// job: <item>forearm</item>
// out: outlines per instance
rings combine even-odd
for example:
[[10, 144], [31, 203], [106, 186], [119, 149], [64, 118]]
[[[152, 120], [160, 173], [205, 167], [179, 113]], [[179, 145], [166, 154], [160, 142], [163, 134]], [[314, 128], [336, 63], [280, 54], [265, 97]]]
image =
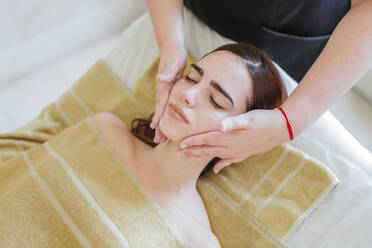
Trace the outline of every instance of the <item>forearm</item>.
[[154, 28], [155, 34], [160, 51], [164, 49], [169, 46], [173, 46], [184, 45], [184, 31], [183, 8], [183, 0], [146, 0], [146, 1]]
[[322, 52], [297, 87], [283, 104], [282, 106], [285, 110], [292, 126], [295, 137], [299, 135], [304, 131], [327, 110], [332, 103], [347, 92], [372, 66], [372, 0], [365, 0], [351, 9], [338, 24]]

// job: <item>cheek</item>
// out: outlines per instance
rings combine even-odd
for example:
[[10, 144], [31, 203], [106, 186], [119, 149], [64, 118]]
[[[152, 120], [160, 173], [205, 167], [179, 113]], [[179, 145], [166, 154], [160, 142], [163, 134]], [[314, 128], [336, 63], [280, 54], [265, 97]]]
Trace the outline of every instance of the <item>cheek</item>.
[[198, 123], [196, 127], [194, 128], [198, 130], [198, 132], [202, 132], [214, 130], [218, 130], [218, 128], [220, 121], [229, 116], [225, 113], [220, 112], [216, 111], [204, 111], [206, 112], [201, 112], [198, 117], [197, 123]]
[[170, 97], [177, 96], [181, 92], [187, 88], [187, 82], [186, 82], [182, 79], [181, 79], [174, 83], [174, 85], [173, 85], [170, 93]]

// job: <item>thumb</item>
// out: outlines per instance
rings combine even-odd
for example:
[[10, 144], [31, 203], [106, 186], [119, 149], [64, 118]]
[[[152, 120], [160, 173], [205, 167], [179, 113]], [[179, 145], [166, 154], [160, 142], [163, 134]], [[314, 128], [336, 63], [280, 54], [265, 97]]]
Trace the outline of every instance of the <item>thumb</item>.
[[173, 78], [172, 74], [167, 72], [160, 74], [158, 74], [157, 79], [158, 81], [165, 82], [171, 82]]
[[173, 66], [168, 67], [163, 71], [159, 73], [158, 72], [157, 79], [160, 81], [165, 82], [169, 82], [173, 81], [173, 80], [177, 73], [177, 69], [175, 64], [171, 65]]
[[227, 159], [222, 159], [216, 163], [213, 169], [214, 173], [217, 174], [220, 170], [229, 165], [232, 163], [233, 163], [233, 158], [225, 158]]
[[240, 116], [229, 117], [225, 119], [220, 122], [219, 127], [221, 131], [229, 131], [235, 129], [247, 129], [245, 128], [249, 127], [250, 121], [250, 117], [247, 115], [238, 115]]

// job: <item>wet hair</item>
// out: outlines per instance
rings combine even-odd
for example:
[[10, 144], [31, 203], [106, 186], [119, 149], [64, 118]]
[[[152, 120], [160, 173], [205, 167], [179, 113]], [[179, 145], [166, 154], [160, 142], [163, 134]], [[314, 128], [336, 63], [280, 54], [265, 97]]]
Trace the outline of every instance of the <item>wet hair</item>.
[[[250, 44], [245, 42], [237, 42], [239, 43], [234, 43], [223, 45], [212, 51], [204, 55], [202, 58], [216, 51], [228, 51], [238, 56], [246, 67], [250, 75], [252, 82], [252, 92], [246, 107], [246, 112], [256, 109], [273, 109], [279, 107], [284, 101], [288, 97], [286, 89], [278, 71], [269, 57], [265, 52]], [[137, 118], [132, 121], [131, 126], [131, 131], [135, 136], [154, 148], [158, 144], [153, 142], [155, 131], [149, 127], [153, 116], [152, 113], [148, 119], [143, 119]], [[202, 171], [201, 175], [213, 167], [222, 158], [215, 157], [210, 161]]]

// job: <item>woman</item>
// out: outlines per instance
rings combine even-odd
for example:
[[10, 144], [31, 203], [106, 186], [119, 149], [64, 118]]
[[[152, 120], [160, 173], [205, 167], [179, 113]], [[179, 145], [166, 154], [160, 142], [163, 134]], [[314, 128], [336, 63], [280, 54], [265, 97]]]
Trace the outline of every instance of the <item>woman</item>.
[[[372, 62], [372, 0], [308, 1], [233, 1], [185, 0], [185, 5], [207, 25], [223, 35], [236, 40], [244, 39], [266, 49], [283, 68], [299, 81], [299, 85], [282, 105], [292, 129], [282, 133], [282, 126], [286, 124], [286, 119], [278, 117], [279, 113], [262, 110], [253, 111], [221, 121], [220, 132], [225, 125], [230, 130], [242, 130], [238, 135], [223, 132], [205, 133], [185, 138], [181, 145], [186, 155], [200, 156], [213, 155], [218, 145], [227, 148], [220, 152], [222, 160], [215, 165], [217, 171], [234, 162], [238, 162], [254, 154], [263, 152], [301, 135], [328, 109], [331, 104], [344, 94], [371, 68]], [[183, 0], [159, 1], [147, 0], [148, 6], [161, 55], [159, 68], [157, 102], [151, 127], [156, 129], [155, 142], [163, 142], [168, 138], [157, 128], [173, 82], [182, 74], [186, 61], [183, 15]], [[209, 37], [201, 34], [197, 37], [185, 38], [189, 39], [202, 40]], [[249, 141], [253, 139], [258, 141], [253, 144]], [[252, 124], [252, 119], [256, 125]], [[245, 140], [240, 139], [244, 136]]]
[[[184, 137], [195, 134], [217, 130], [219, 121], [225, 118], [238, 115], [257, 108], [267, 109], [271, 111], [280, 111], [276, 109], [286, 98], [287, 93], [278, 72], [266, 54], [248, 43], [236, 43], [222, 46], [209, 53], [196, 63], [191, 65], [190, 73], [176, 81], [171, 91], [165, 111], [159, 123], [159, 128], [169, 139], [165, 142], [157, 145], [151, 141], [154, 135], [149, 126], [151, 120], [133, 120], [132, 134], [122, 121], [113, 115], [106, 113], [100, 113], [91, 117], [102, 135], [104, 142], [115, 150], [119, 156], [160, 205], [169, 213], [175, 223], [188, 240], [197, 247], [218, 247], [219, 243], [212, 232], [204, 205], [197, 190], [196, 185], [199, 175], [215, 163], [219, 158], [207, 157], [192, 159], [177, 154], [179, 144]], [[139, 129], [145, 126], [145, 131]]]

